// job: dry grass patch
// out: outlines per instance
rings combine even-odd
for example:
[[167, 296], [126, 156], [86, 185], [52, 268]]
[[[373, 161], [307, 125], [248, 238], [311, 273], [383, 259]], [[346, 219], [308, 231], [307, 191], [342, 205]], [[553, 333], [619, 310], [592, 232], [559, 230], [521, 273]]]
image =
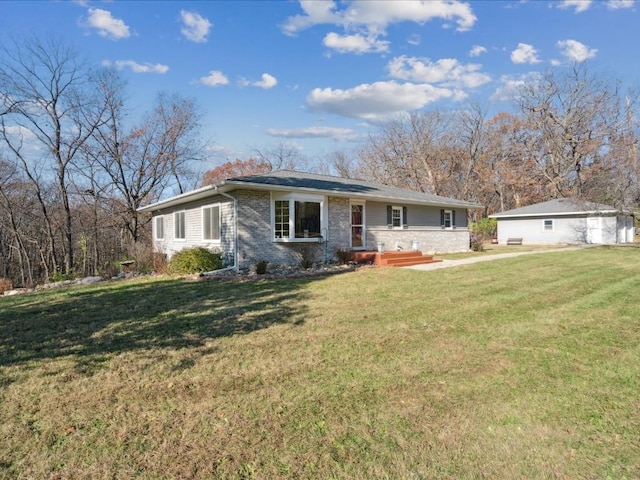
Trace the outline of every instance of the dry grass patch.
[[252, 282], [142, 280], [0, 299], [0, 478], [197, 478], [638, 478], [640, 471], [638, 380], [640, 376], [640, 251], [632, 248], [600, 248], [544, 254], [431, 272], [396, 269], [366, 269], [322, 279], [286, 279]]

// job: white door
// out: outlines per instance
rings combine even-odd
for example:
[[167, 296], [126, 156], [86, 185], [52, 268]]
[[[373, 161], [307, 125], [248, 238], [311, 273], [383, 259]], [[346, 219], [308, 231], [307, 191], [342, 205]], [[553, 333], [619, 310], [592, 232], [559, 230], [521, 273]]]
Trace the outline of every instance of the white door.
[[587, 243], [592, 244], [602, 244], [602, 228], [601, 217], [587, 217]]

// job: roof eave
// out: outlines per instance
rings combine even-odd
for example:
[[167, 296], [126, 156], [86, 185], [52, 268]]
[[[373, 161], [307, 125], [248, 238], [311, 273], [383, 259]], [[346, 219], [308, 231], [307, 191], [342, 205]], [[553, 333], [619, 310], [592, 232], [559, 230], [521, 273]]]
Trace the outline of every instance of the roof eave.
[[501, 213], [489, 215], [489, 218], [508, 218], [531, 217], [537, 217], [560, 216], [568, 216], [598, 214], [610, 214], [625, 213], [618, 210], [599, 210], [597, 211], [586, 211], [564, 212], [546, 212], [542, 213], [506, 214], [501, 214]]
[[443, 207], [473, 209], [485, 207], [481, 205], [452, 199], [451, 201], [423, 200], [412, 198], [389, 196], [356, 192], [345, 192], [304, 187], [266, 184], [240, 181], [227, 180], [218, 184], [206, 186], [199, 189], [188, 192], [139, 208], [138, 212], [151, 212], [180, 205], [205, 198], [216, 193], [226, 193], [239, 188], [246, 188], [251, 190], [274, 191], [296, 191], [314, 194], [348, 198], [386, 202], [402, 202], [408, 204]]

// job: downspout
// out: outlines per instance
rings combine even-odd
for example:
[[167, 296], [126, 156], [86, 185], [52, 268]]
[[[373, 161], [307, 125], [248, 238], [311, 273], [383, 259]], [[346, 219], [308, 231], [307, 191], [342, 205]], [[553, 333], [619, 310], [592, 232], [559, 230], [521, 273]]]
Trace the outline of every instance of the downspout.
[[237, 199], [234, 197], [226, 193], [218, 191], [218, 187], [216, 184], [214, 187], [214, 191], [219, 194], [232, 200], [233, 200], [234, 229], [233, 252], [233, 265], [220, 269], [208, 272], [201, 273], [200, 275], [203, 276], [212, 275], [221, 272], [232, 270], [238, 271], [238, 230]]

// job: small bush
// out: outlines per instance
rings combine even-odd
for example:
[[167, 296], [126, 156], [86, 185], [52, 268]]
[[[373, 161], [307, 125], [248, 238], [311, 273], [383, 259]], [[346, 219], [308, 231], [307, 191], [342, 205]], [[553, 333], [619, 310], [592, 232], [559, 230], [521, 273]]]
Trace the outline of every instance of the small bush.
[[222, 259], [220, 253], [214, 253], [202, 247], [195, 247], [182, 250], [173, 255], [167, 266], [167, 273], [174, 275], [179, 275], [201, 273], [221, 269], [223, 265]]
[[298, 261], [298, 266], [303, 269], [307, 269], [311, 268], [316, 260], [317, 254], [318, 244], [302, 244], [294, 246], [294, 251]]
[[153, 254], [152, 267], [154, 272], [158, 274], [163, 274], [167, 273], [167, 268], [168, 262], [166, 254], [161, 252], [154, 252]]
[[482, 236], [485, 238], [492, 238], [496, 236], [497, 228], [497, 219], [487, 218], [482, 218], [476, 222], [472, 222], [469, 226], [472, 233], [477, 236]]
[[335, 254], [339, 263], [339, 264], [344, 265], [349, 263], [353, 258], [353, 251], [347, 248], [343, 248], [339, 247], [335, 250]]
[[69, 273], [65, 273], [61, 270], [55, 270], [53, 274], [51, 274], [49, 278], [49, 282], [54, 283], [72, 280], [76, 277], [73, 271]]
[[256, 263], [256, 274], [257, 274], [261, 275], [266, 274], [268, 265], [269, 265], [269, 261], [261, 260]]
[[13, 287], [12, 282], [8, 279], [1, 277], [0, 278], [0, 295], [5, 293], [3, 292], [8, 291], [13, 289]]
[[476, 252], [480, 252], [484, 251], [484, 241], [485, 241], [482, 235], [475, 235], [471, 237], [470, 242], [470, 246], [471, 250]]
[[120, 274], [121, 270], [120, 265], [116, 262], [106, 262], [102, 268], [101, 268], [99, 273], [102, 277], [106, 279], [110, 279], [116, 277]]

